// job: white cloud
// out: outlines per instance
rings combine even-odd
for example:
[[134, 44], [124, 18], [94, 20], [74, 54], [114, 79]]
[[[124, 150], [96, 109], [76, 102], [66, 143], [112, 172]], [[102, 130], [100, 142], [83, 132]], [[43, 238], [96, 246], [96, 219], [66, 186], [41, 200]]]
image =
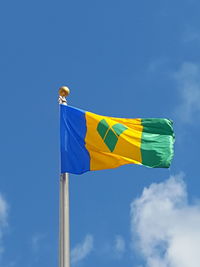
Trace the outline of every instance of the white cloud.
[[4, 251], [4, 248], [2, 242], [3, 235], [5, 228], [7, 225], [7, 220], [8, 210], [8, 206], [6, 202], [2, 196], [0, 193], [0, 257]]
[[117, 258], [121, 258], [125, 251], [125, 242], [122, 236], [118, 235], [115, 237], [114, 248], [114, 252]]
[[177, 106], [176, 113], [181, 121], [184, 122], [188, 123], [193, 121], [194, 116], [196, 115], [200, 116], [200, 65], [192, 63], [187, 62], [182, 64], [181, 68], [175, 73], [174, 77], [177, 82], [179, 91], [180, 93], [181, 101], [179, 105]]
[[142, 254], [145, 260], [145, 266], [150, 267], [199, 267], [200, 261], [200, 255], [199, 251], [200, 245], [200, 204], [194, 204], [192, 205], [188, 203], [186, 186], [181, 177], [181, 175], [170, 177], [170, 179], [162, 183], [156, 184], [152, 184], [149, 188], [145, 188], [140, 198], [139, 198], [132, 202], [131, 207], [131, 227], [133, 242], [134, 245], [137, 237], [137, 248]]
[[71, 255], [71, 260], [72, 264], [79, 262], [85, 258], [89, 255], [93, 248], [93, 236], [89, 234], [87, 234], [83, 242], [79, 244], [73, 249], [72, 248]]

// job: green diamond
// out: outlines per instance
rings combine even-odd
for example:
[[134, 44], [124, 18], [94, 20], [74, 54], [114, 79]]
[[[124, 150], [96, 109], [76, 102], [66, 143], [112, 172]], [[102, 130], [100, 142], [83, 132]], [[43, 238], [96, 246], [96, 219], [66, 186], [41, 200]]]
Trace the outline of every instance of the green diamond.
[[109, 126], [106, 121], [105, 119], [104, 119], [100, 121], [98, 125], [97, 130], [100, 135], [102, 138], [103, 140], [105, 136], [107, 131], [108, 131], [109, 127]]
[[113, 152], [118, 141], [118, 138], [114, 132], [110, 129], [107, 134], [104, 140], [105, 143], [111, 152]]
[[114, 125], [113, 124], [112, 128], [117, 135], [119, 136], [128, 128], [126, 127], [122, 124], [118, 123]]

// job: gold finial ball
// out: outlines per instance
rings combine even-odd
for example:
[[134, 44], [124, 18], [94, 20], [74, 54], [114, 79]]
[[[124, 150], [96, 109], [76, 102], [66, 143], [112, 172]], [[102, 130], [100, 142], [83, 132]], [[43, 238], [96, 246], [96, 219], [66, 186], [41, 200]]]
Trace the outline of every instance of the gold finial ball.
[[67, 97], [69, 95], [70, 91], [68, 87], [67, 86], [63, 86], [59, 88], [59, 95], [63, 97]]

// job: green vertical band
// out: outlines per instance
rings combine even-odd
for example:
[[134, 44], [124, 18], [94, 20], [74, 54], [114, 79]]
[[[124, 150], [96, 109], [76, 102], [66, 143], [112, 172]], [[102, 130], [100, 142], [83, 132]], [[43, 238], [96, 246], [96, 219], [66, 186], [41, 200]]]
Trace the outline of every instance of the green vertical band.
[[174, 153], [173, 149], [173, 145], [175, 140], [173, 129], [173, 121], [166, 119], [156, 119], [153, 118], [149, 119], [141, 119], [141, 123], [143, 126], [142, 138], [141, 142], [141, 146], [142, 164], [150, 167], [161, 168], [167, 168], [170, 166]]

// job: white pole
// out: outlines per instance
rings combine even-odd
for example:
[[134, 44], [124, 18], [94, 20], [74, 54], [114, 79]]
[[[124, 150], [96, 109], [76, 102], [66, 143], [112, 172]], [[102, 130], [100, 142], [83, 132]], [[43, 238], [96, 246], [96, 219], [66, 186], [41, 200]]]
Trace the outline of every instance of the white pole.
[[65, 174], [61, 174], [60, 183], [60, 262], [59, 266], [62, 267], [70, 267], [70, 246], [69, 217], [69, 177], [68, 173], [63, 173]]
[[[69, 216], [69, 174], [67, 173], [62, 173], [60, 177], [60, 199], [59, 230], [59, 267], [70, 267], [70, 237]], [[59, 89], [59, 104], [62, 104], [67, 105], [67, 102], [65, 97], [68, 96], [69, 92], [69, 88], [64, 86]]]

